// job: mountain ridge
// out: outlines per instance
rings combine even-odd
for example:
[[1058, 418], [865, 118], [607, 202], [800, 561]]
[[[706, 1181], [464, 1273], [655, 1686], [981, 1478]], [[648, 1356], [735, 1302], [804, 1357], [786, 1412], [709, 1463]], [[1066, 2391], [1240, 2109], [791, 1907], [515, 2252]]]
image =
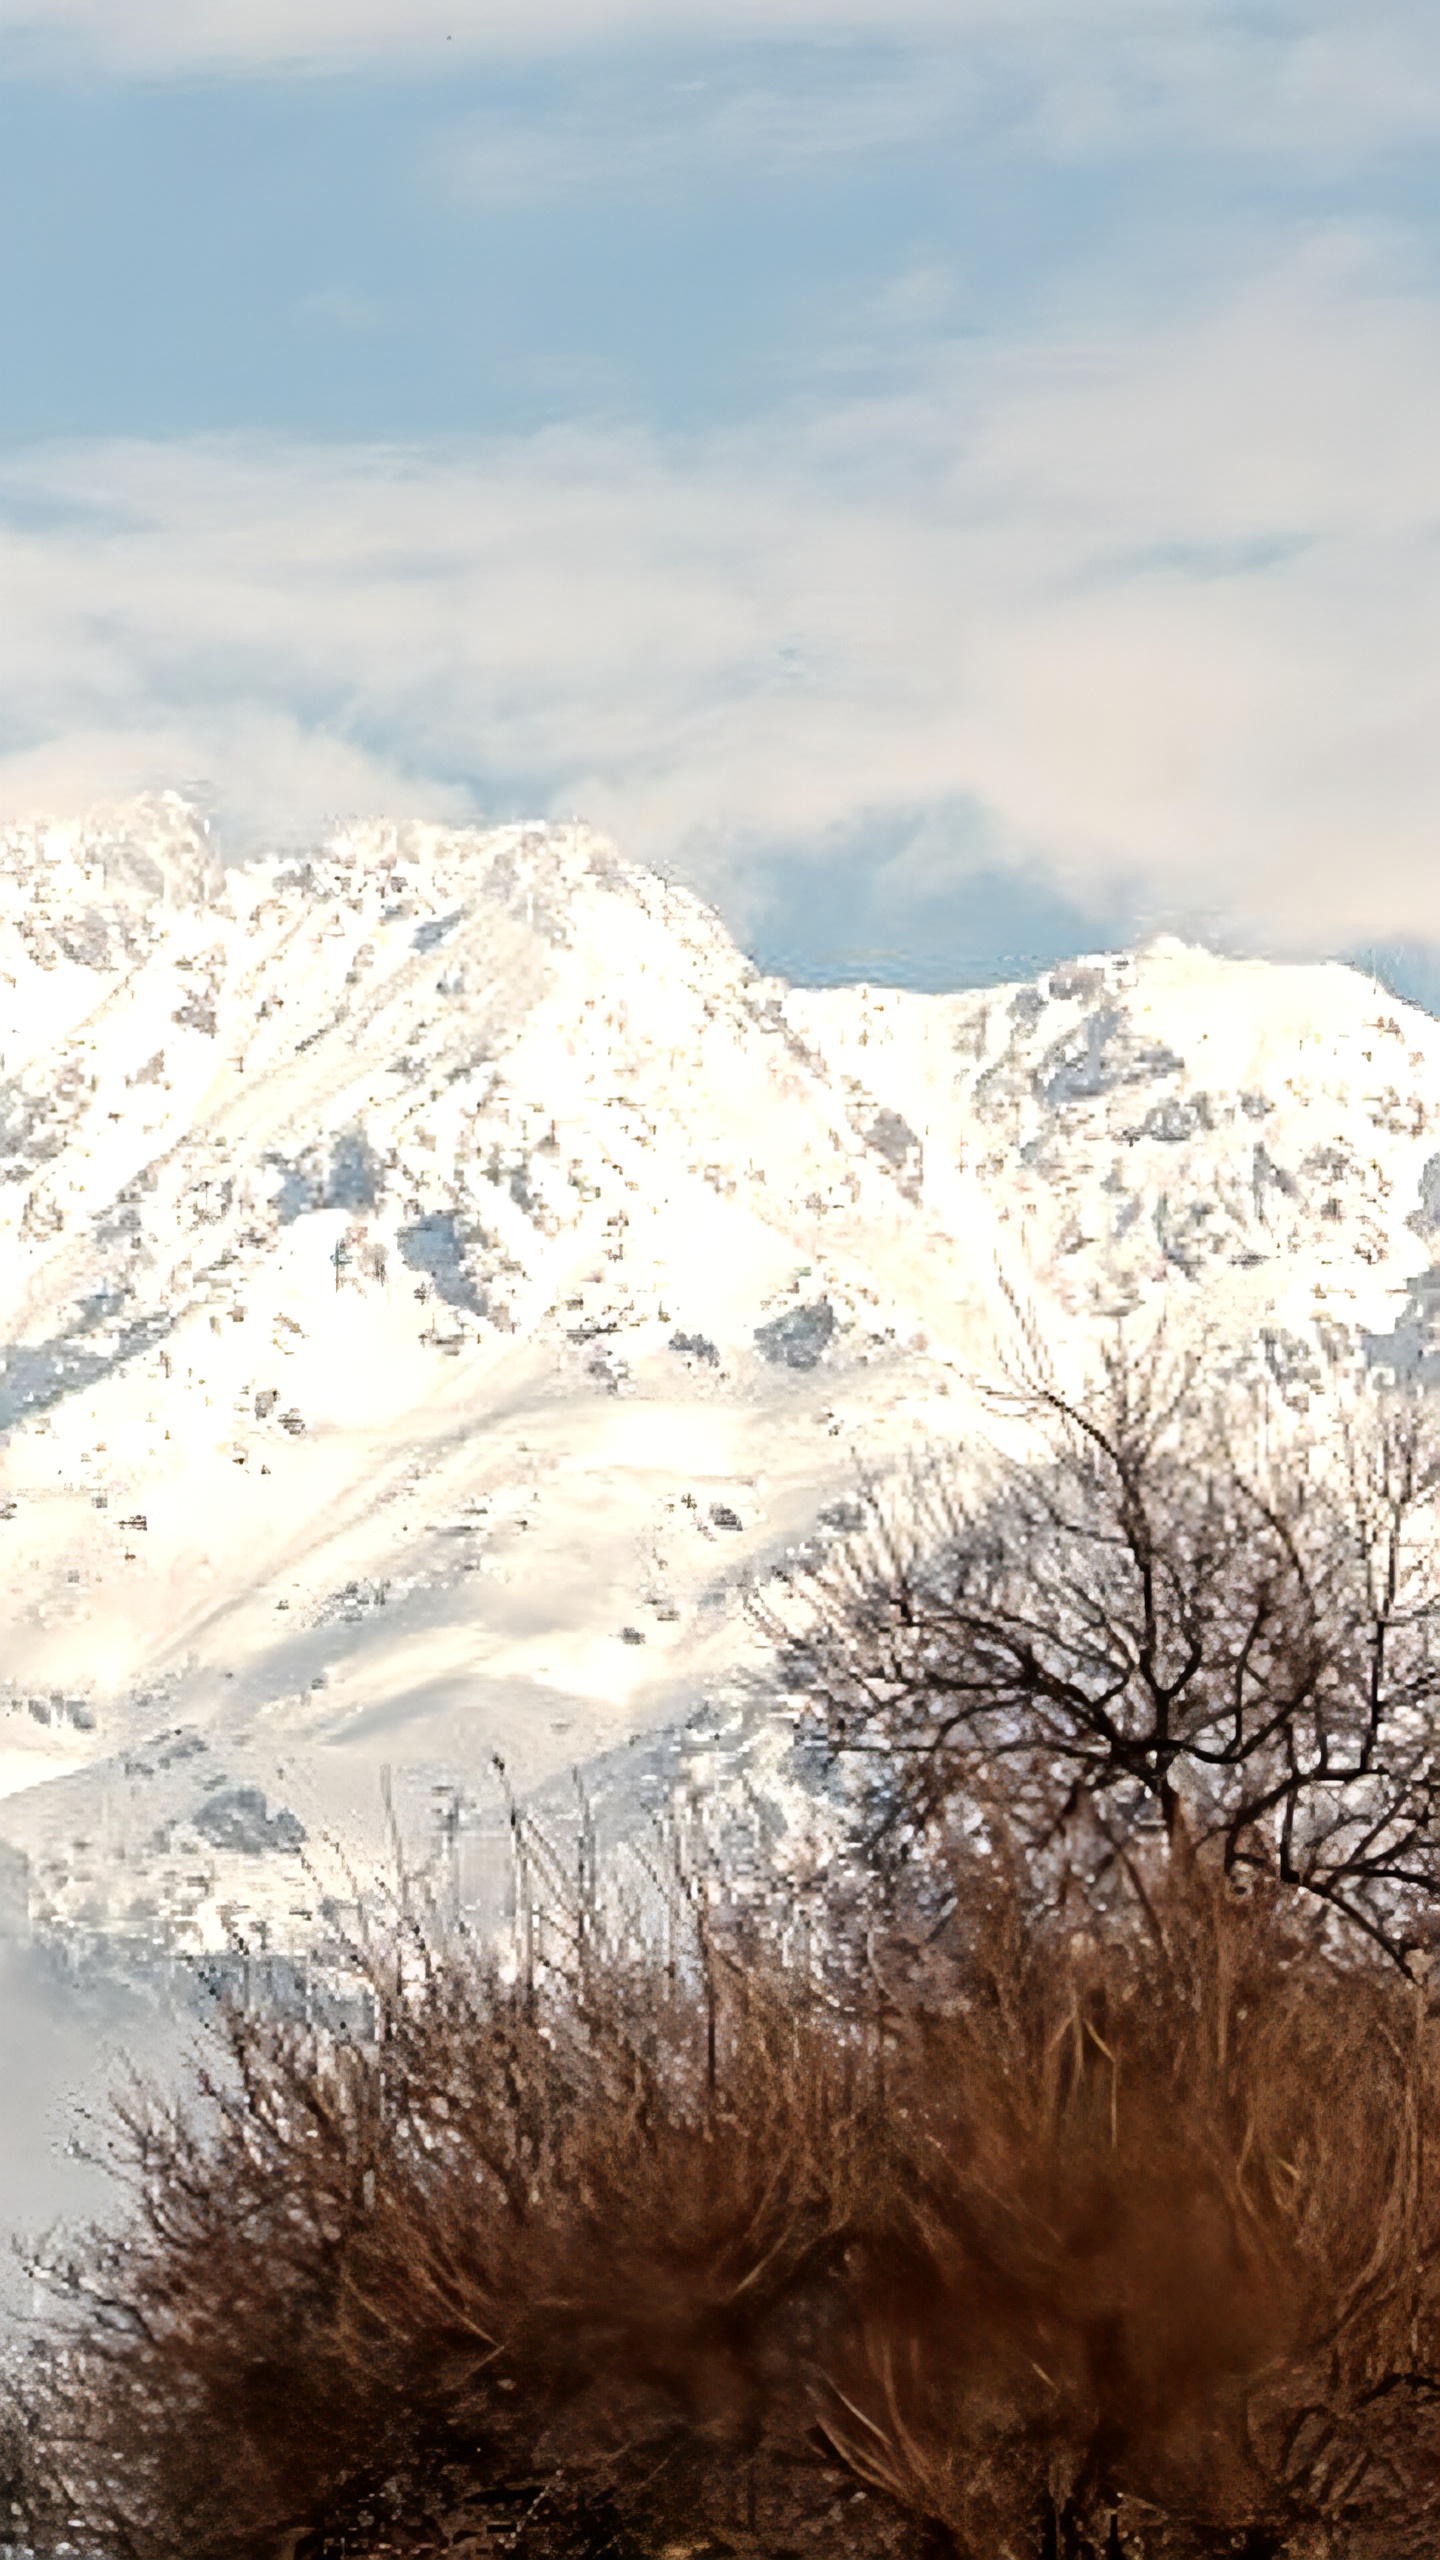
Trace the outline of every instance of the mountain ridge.
[[216, 1949], [243, 1910], [303, 1930], [315, 1904], [293, 1852], [322, 1838], [374, 1845], [382, 1768], [422, 1830], [439, 1798], [483, 1789], [495, 1752], [522, 1789], [673, 1727], [758, 1663], [740, 1599], [745, 1583], [843, 1518], [858, 1454], [881, 1472], [921, 1441], [975, 1428], [974, 1390], [1021, 1299], [1062, 1361], [1116, 1313], [1173, 1308], [1296, 1402], [1367, 1366], [1430, 1376], [1440, 1204], [1440, 1026], [1346, 969], [1229, 961], [1176, 942], [1073, 960], [1027, 984], [926, 997], [876, 987], [802, 990], [756, 971], [708, 909], [579, 825], [466, 830], [367, 821], [311, 849], [220, 867], [197, 814], [175, 795], [0, 835], [0, 1216], [5, 1223], [0, 1522], [7, 1564], [0, 1711], [0, 1833], [28, 1855], [35, 1926]]

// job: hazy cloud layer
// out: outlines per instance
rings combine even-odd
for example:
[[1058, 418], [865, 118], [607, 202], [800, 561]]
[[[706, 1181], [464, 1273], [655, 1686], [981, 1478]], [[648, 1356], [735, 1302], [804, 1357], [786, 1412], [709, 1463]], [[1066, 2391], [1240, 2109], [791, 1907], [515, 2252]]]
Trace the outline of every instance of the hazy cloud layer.
[[1440, 616], [1440, 311], [1383, 287], [1353, 243], [1320, 244], [1197, 322], [1109, 339], [939, 348], [900, 392], [688, 441], [566, 429], [463, 449], [335, 448], [237, 441], [33, 452], [9, 475], [7, 737], [0, 782], [8, 808], [203, 776], [237, 817], [261, 826], [359, 806], [581, 810], [639, 855], [675, 865], [741, 914], [764, 898], [768, 865], [910, 813], [964, 806], [967, 829], [918, 825], [897, 877], [918, 898], [977, 859], [1037, 865], [1073, 895], [1316, 950], [1366, 936], [1440, 936]]
[[689, 19], [689, 35], [749, 39], [703, 56], [704, 77], [683, 79], [684, 56], [669, 48], [672, 77], [656, 76], [656, 58], [626, 48], [582, 62], [560, 94], [527, 107], [514, 101], [469, 115], [446, 155], [461, 189], [480, 200], [521, 201], [598, 185], [642, 186], [675, 173], [755, 164], [772, 172], [941, 142], [1065, 159], [1120, 160], [1163, 146], [1263, 155], [1275, 170], [1321, 155], [1336, 167], [1440, 132], [1440, 17], [1402, 0], [1361, 16], [1353, 10], [1255, 13], [1215, 0], [1182, 0], [1158, 21], [1154, 6], [959, 7], [946, 12], [864, 11], [856, 0], [854, 28], [870, 42], [794, 48], [777, 42], [797, 25], [783, 7], [755, 21]]
[[[467, 56], [514, 61], [646, 47], [885, 45], [964, 53], [969, 82], [1009, 70], [1022, 76], [1027, 92], [1010, 111], [1059, 149], [1133, 143], [1145, 132], [1222, 135], [1228, 148], [1262, 140], [1272, 150], [1368, 148], [1432, 134], [1440, 117], [1440, 20], [1425, 0], [1278, 0], [1259, 8], [1240, 0], [1032, 0], [702, 0], [185, 0], [0, 0], [0, 25], [11, 38], [13, 63], [186, 75], [198, 71], [324, 71], [384, 60], [432, 73]], [[763, 111], [750, 130], [762, 142], [769, 128]], [[934, 106], [917, 92], [913, 104], [923, 120]]]

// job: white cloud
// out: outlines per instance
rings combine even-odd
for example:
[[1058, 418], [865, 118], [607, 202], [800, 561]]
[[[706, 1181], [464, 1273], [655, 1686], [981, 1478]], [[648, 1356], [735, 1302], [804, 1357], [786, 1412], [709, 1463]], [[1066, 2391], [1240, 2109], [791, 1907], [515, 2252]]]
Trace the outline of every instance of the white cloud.
[[[999, 96], [1005, 124], [1052, 150], [1112, 150], [1169, 136], [1279, 152], [1352, 152], [1423, 139], [1440, 129], [1440, 19], [1428, 0], [1269, 0], [1056, 0], [181, 0], [0, 0], [12, 63], [155, 74], [313, 72], [390, 62], [439, 77], [462, 60], [587, 62], [621, 54], [638, 70], [702, 49], [813, 47], [801, 94], [762, 79], [677, 118], [709, 152], [794, 155], [870, 146]], [[475, 184], [532, 186], [538, 169], [563, 176], [605, 154], [606, 130], [589, 123], [583, 99], [575, 111], [481, 133], [474, 159]], [[925, 53], [925, 77], [877, 79], [873, 60], [858, 62], [846, 81], [846, 45]], [[665, 161], [666, 135], [646, 116], [609, 134], [610, 145]], [[831, 95], [814, 94], [815, 65], [829, 68]]]
[[343, 807], [463, 807], [469, 777], [489, 801], [581, 810], [742, 908], [775, 848], [816, 846], [862, 819], [968, 800], [987, 812], [993, 838], [1097, 901], [1121, 885], [1152, 906], [1311, 949], [1387, 934], [1440, 937], [1440, 447], [1440, 310], [1384, 289], [1357, 252], [1338, 241], [1261, 280], [1204, 320], [1114, 339], [948, 348], [906, 394], [681, 442], [567, 430], [461, 450], [339, 449], [241, 441], [46, 449], [14, 473], [8, 575], [10, 757], [0, 767], [7, 808], [207, 775], [229, 805], [261, 825]]
[[3, 815], [52, 810], [68, 814], [163, 786], [237, 823], [243, 840], [283, 845], [313, 840], [314, 827], [341, 812], [380, 809], [464, 824], [473, 814], [472, 794], [327, 730], [304, 725], [289, 713], [242, 700], [216, 707], [201, 718], [158, 718], [149, 725], [78, 728], [7, 756], [0, 767], [0, 811]]
[[1135, 19], [1138, 0], [999, 0], [564, 0], [189, 0], [182, 10], [170, 0], [4, 0], [0, 22], [15, 33], [82, 47], [117, 63], [156, 66], [275, 63], [299, 67], [378, 55], [465, 53], [520, 58], [624, 40], [801, 39], [818, 35], [944, 35], [970, 27], [1049, 20], [1060, 28], [1077, 17], [1093, 25]]
[[[1049, 28], [1058, 37], [1074, 24], [1104, 28], [1144, 21], [1146, 0], [191, 0], [180, 10], [169, 0], [4, 0], [0, 22], [15, 32], [76, 40], [114, 60], [152, 64], [271, 61], [300, 64], [376, 54], [411, 54], [447, 46], [488, 55], [520, 57], [638, 37], [687, 43], [699, 39], [799, 39], [850, 34], [876, 36], [945, 35], [973, 28]], [[1204, 0], [1181, 0], [1189, 15]]]
[[441, 168], [457, 196], [471, 203], [534, 203], [576, 189], [649, 187], [654, 181], [740, 167], [803, 169], [937, 140], [959, 129], [974, 130], [994, 111], [994, 84], [953, 53], [939, 60], [902, 53], [885, 67], [840, 52], [769, 79], [747, 53], [742, 75], [693, 81], [659, 77], [649, 67], [576, 80], [559, 96], [517, 106], [512, 102], [465, 116], [441, 147]]

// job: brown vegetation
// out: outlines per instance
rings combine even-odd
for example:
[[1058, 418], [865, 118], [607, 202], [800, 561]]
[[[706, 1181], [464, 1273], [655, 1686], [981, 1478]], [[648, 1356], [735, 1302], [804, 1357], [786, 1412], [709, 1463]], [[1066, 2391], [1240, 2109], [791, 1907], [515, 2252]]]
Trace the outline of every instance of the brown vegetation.
[[516, 1817], [521, 1922], [514, 1973], [414, 1909], [349, 1953], [369, 2017], [353, 2034], [262, 1996], [224, 2011], [220, 2057], [186, 2105], [135, 2094], [122, 2118], [135, 2194], [130, 2224], [55, 2271], [69, 2306], [9, 2459], [33, 2552], [98, 2560], [492, 2560], [803, 2560], [1418, 2560], [1440, 2546], [1440, 2022], [1433, 1985], [1440, 1895], [1440, 1597], [1423, 1541], [1440, 1474], [1424, 1405], [1376, 1399], [1330, 1451], [1291, 1434], [1278, 1461], [1215, 1407], [1194, 1365], [1119, 1350], [1091, 1395], [1062, 1396], [1037, 1357], [1010, 1402], [1049, 1433], [1040, 1461], [998, 1468], [980, 1500], [943, 1467], [829, 1557], [777, 1633], [830, 1753], [865, 1772], [873, 1868], [837, 1858], [807, 1911], [739, 1923], [705, 1878], [676, 1881], [683, 1926], [663, 1962], [640, 1931], [600, 1927], [592, 1870], [558, 1940], [533, 1927], [545, 1848]]
[[1216, 1393], [1200, 1359], [1171, 1357], [1162, 1338], [1139, 1352], [1121, 1336], [1084, 1393], [1062, 1392], [1033, 1342], [1026, 1367], [995, 1400], [1039, 1436], [1038, 1452], [975, 1477], [947, 1459], [915, 1474], [896, 1502], [874, 1504], [869, 1532], [842, 1543], [782, 1608], [760, 1611], [831, 1751], [862, 1776], [870, 1851], [893, 1868], [1000, 1808], [1004, 1825], [1025, 1840], [1036, 1892], [1053, 1902], [1073, 1886], [1092, 1898], [1137, 1842], [1169, 1835], [1182, 1815], [1189, 1838], [1216, 1847], [1227, 1871], [1263, 1873], [1313, 1896], [1407, 1971], [1431, 1943], [1440, 1902], [1440, 1579], [1433, 1564], [1440, 1442], [1429, 1399], [1391, 1391], [1363, 1399], [1332, 1442], [1307, 1434], [1282, 1413], [1282, 1443], [1267, 1450], [1264, 1414]]
[[927, 1945], [876, 1937], [849, 1981], [827, 1985], [701, 1927], [685, 1972], [594, 1942], [535, 1981], [504, 1982], [473, 1951], [410, 1926], [367, 1955], [374, 2033], [335, 2037], [267, 2006], [228, 2011], [228, 2058], [199, 2106], [130, 2105], [136, 2218], [71, 2273], [81, 2327], [58, 2352], [32, 2424], [48, 2500], [33, 2542], [127, 2560], [377, 2560], [382, 2553], [518, 2554], [545, 2560], [714, 2552], [1038, 2560], [1040, 2554], [1267, 2555], [1393, 2560], [1432, 2551], [1440, 2505], [1440, 2037], [1422, 1992], [1391, 1967], [1341, 1964], [1300, 1898], [1264, 1884], [1243, 1895], [1204, 1859], [1161, 1862], [1126, 1903], [1082, 1929], [1035, 1911], [994, 1855], [956, 1874], [951, 1924]]

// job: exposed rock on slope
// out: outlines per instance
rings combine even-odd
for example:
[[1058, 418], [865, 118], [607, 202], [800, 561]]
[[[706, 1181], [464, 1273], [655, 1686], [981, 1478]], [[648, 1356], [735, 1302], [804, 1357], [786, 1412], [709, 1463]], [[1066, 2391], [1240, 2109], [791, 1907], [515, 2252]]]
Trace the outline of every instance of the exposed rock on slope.
[[12, 830], [0, 843], [0, 1259], [5, 1833], [28, 1852], [36, 1918], [181, 1947], [220, 1943], [232, 1908], [303, 1923], [315, 1893], [301, 1845], [373, 1838], [385, 1764], [413, 1821], [479, 1787], [498, 1749], [522, 1786], [673, 1721], [728, 1675], [744, 1645], [735, 1589], [845, 1496], [857, 1444], [881, 1462], [920, 1432], [964, 1427], [968, 1372], [991, 1365], [1005, 1279], [1062, 1347], [1109, 1311], [1175, 1293], [1301, 1396], [1352, 1359], [1424, 1369], [1440, 1290], [1440, 1027], [1347, 970], [1230, 963], [1174, 944], [1070, 965], [1031, 985], [944, 997], [796, 990], [756, 975], [710, 913], [580, 828], [353, 827], [310, 855], [218, 870], [194, 814], [168, 798], [77, 826]]

